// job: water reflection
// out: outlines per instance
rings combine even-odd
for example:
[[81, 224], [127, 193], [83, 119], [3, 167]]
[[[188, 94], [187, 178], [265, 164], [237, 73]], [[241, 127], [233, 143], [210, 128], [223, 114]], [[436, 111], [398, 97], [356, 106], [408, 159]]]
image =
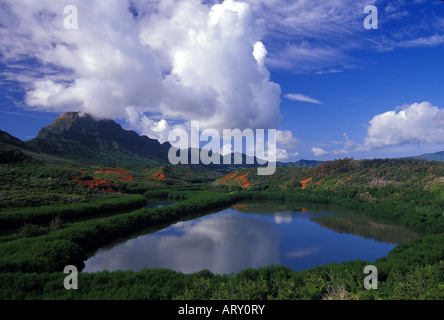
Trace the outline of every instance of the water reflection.
[[149, 200], [151, 201], [147, 201], [146, 208], [158, 208], [175, 204], [175, 202], [168, 201], [162, 200]]
[[274, 214], [274, 222], [277, 224], [287, 224], [291, 223], [293, 219], [291, 213], [287, 212], [278, 212]]
[[[274, 216], [274, 219], [277, 224], [290, 224], [294, 218], [306, 218], [317, 223], [322, 226], [340, 233], [351, 234], [385, 243], [396, 244], [410, 241], [418, 237], [415, 233], [388, 220], [372, 218], [366, 215], [361, 212], [332, 205], [316, 205], [310, 204], [308, 209], [302, 206], [278, 203], [273, 202], [265, 205], [256, 203], [247, 203], [240, 205], [232, 206], [237, 210], [247, 213], [260, 213]], [[300, 213], [297, 215], [293, 214], [296, 212]], [[281, 211], [272, 211], [277, 209]]]
[[325, 206], [309, 208], [297, 206], [263, 204], [250, 204], [244, 203], [225, 210], [190, 221], [177, 223], [161, 231], [137, 237], [111, 248], [98, 250], [95, 255], [86, 261], [84, 272], [92, 272], [104, 270], [140, 270], [144, 268], [166, 268], [188, 273], [206, 269], [219, 274], [238, 272], [248, 267], [255, 268], [270, 265], [285, 265], [295, 270], [301, 270], [328, 263], [358, 259], [372, 261], [387, 254], [398, 243], [412, 240], [415, 235], [399, 227], [375, 221], [358, 213]]
[[270, 221], [241, 215], [231, 209], [222, 214], [215, 214], [192, 221], [178, 223], [162, 231], [152, 234], [142, 236], [128, 241], [111, 249], [98, 251], [94, 257], [86, 261], [84, 271], [89, 272], [104, 270], [140, 270], [144, 268], [168, 268], [187, 273], [207, 269], [219, 274], [237, 272], [248, 266], [257, 267], [280, 263], [280, 253], [279, 246], [282, 235], [281, 230]]

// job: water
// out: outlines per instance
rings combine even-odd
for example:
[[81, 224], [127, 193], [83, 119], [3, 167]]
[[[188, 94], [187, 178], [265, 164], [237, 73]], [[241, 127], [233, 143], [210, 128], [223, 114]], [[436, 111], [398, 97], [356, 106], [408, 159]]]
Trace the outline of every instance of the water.
[[149, 200], [151, 201], [147, 201], [146, 208], [158, 208], [175, 204], [175, 202], [160, 200]]
[[256, 268], [269, 265], [284, 265], [295, 270], [301, 270], [329, 263], [358, 259], [371, 261], [384, 256], [399, 243], [409, 241], [415, 238], [415, 234], [397, 226], [373, 220], [359, 213], [333, 207], [320, 206], [304, 207], [279, 204], [259, 204], [249, 203], [236, 205], [231, 208], [190, 221], [179, 222], [160, 231], [135, 237], [113, 246], [99, 250], [85, 262], [84, 272], [93, 272], [105, 270], [140, 270], [144, 268], [165, 268], [190, 273], [206, 269], [219, 274], [235, 273], [249, 267]]

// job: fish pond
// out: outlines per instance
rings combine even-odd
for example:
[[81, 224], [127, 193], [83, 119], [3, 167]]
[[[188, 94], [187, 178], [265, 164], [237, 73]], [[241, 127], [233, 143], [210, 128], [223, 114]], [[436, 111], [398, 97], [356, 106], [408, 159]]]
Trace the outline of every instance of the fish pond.
[[[398, 244], [416, 239], [416, 234], [389, 221], [376, 220], [359, 212], [329, 205], [306, 205], [269, 202], [262, 203], [240, 203], [233, 206], [192, 220], [179, 222], [154, 231], [148, 230], [98, 250], [85, 262], [85, 267], [82, 272], [126, 270], [138, 271], [145, 268], [165, 268], [187, 273], [191, 273], [206, 269], [218, 274], [227, 274], [236, 273], [247, 268], [256, 268], [272, 265], [283, 265], [295, 270], [302, 270], [325, 264], [359, 259], [371, 262], [386, 255]], [[168, 202], [147, 204], [149, 208], [172, 204]]]

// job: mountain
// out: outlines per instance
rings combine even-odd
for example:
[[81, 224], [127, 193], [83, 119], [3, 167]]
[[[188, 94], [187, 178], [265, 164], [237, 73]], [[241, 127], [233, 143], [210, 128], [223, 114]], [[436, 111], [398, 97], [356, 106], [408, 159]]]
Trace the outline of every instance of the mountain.
[[415, 159], [421, 159], [431, 161], [435, 161], [444, 162], [444, 151], [439, 152], [424, 154], [417, 156], [411, 158]]
[[[25, 146], [37, 152], [86, 163], [117, 164], [170, 164], [168, 154], [171, 147], [170, 142], [161, 143], [157, 140], [143, 136], [139, 136], [136, 132], [125, 130], [113, 120], [96, 120], [91, 115], [74, 112], [68, 112], [59, 117], [50, 125], [41, 129], [37, 137], [26, 142]], [[219, 164], [210, 164], [205, 166], [214, 169], [223, 169], [255, 167], [259, 165], [255, 157], [251, 158], [244, 154], [240, 154], [241, 164], [234, 164], [235, 154], [223, 155], [214, 155], [220, 159]], [[188, 151], [188, 160], [191, 165], [191, 147]], [[231, 165], [225, 165], [223, 160], [228, 158]], [[254, 163], [249, 165], [247, 159]]]
[[29, 159], [29, 157], [24, 151], [29, 149], [24, 142], [17, 138], [12, 136], [5, 132], [0, 130], [0, 163], [14, 163]]
[[322, 162], [323, 161], [313, 160], [306, 160], [302, 159], [294, 162], [279, 162], [277, 163], [277, 167], [315, 167], [321, 164]]
[[20, 148], [27, 148], [26, 144], [24, 142], [17, 138], [1, 130], [0, 131], [0, 144], [4, 145], [8, 145], [13, 146]]
[[139, 136], [136, 132], [125, 130], [113, 120], [96, 120], [92, 116], [76, 112], [68, 112], [59, 117], [50, 125], [41, 129], [36, 138], [26, 142], [27, 146], [41, 153], [49, 154], [60, 157], [88, 163], [107, 163], [111, 164], [122, 163], [166, 163], [168, 160], [168, 150], [172, 146], [168, 143], [161, 144], [158, 140], [148, 138], [145, 136]]
[[[24, 142], [2, 131], [0, 133], [0, 143], [9, 146], [2, 151], [2, 161], [6, 162], [8, 158], [17, 159], [21, 158], [23, 151], [47, 155], [83, 163], [112, 165], [125, 164], [141, 164], [145, 165], [154, 164], [166, 165], [170, 164], [168, 154], [171, 147], [170, 142], [161, 143], [157, 140], [144, 136], [139, 136], [136, 132], [123, 129], [119, 124], [112, 120], [97, 120], [90, 115], [77, 112], [69, 112], [60, 116], [50, 125], [41, 129], [34, 139]], [[219, 164], [211, 164], [204, 166], [211, 169], [226, 170], [256, 167], [260, 165], [257, 158], [248, 156], [244, 154], [237, 155], [241, 160], [241, 164], [235, 164], [235, 153], [222, 156], [216, 153], [215, 157], [220, 159]], [[290, 167], [315, 167], [321, 162], [312, 160], [301, 160], [296, 162], [286, 163], [277, 162], [277, 166]], [[191, 165], [191, 147], [188, 151], [188, 160]]]

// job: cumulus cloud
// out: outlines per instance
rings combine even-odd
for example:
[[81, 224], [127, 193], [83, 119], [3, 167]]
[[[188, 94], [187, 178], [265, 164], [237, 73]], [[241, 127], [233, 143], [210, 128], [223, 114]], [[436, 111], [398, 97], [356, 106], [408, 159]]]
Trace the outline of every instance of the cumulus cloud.
[[[257, 134], [255, 135], [253, 131], [251, 131], [251, 135], [246, 135], [245, 137], [249, 136], [250, 137], [245, 139], [246, 144], [245, 149], [245, 154], [252, 156], [257, 155], [258, 151], [256, 147], [259, 145], [264, 147], [264, 152], [266, 153], [266, 157], [271, 161], [284, 161], [290, 159], [290, 154], [289, 150], [293, 149], [301, 142], [296, 138], [294, 137], [291, 131], [287, 130], [275, 130], [276, 145], [270, 148], [270, 144], [272, 141], [269, 136], [270, 132], [266, 132], [264, 136]], [[227, 141], [224, 140], [224, 152], [229, 152], [232, 145]], [[240, 151], [239, 149], [234, 151]]]
[[290, 157], [288, 151], [285, 149], [277, 147], [276, 150], [276, 154], [271, 156], [271, 158], [269, 155], [269, 158], [274, 159], [276, 159], [276, 161], [285, 161], [289, 159]]
[[374, 116], [370, 122], [364, 143], [364, 147], [369, 148], [409, 144], [425, 144], [444, 143], [444, 109], [440, 109], [429, 102], [422, 102], [403, 106], [391, 111]]
[[300, 153], [289, 151], [296, 148], [301, 142], [300, 140], [294, 137], [292, 132], [288, 130], [276, 130], [276, 161], [285, 161], [290, 159], [290, 157], [296, 156]]
[[[377, 148], [392, 147], [397, 149], [390, 149], [406, 153], [413, 151], [404, 145], [427, 145], [440, 144], [444, 143], [444, 109], [440, 109], [429, 102], [422, 102], [402, 106], [375, 116], [369, 122], [367, 129], [367, 135], [362, 143], [355, 142], [344, 132], [344, 141], [332, 141], [331, 144], [341, 145], [341, 147], [332, 150], [330, 154], [339, 155], [344, 155], [356, 152], [367, 152]], [[311, 150], [319, 155], [323, 154], [323, 149], [314, 148]]]
[[328, 154], [329, 153], [321, 148], [317, 147], [313, 147], [311, 150], [315, 156], [323, 156]]
[[[252, 130], [247, 130], [237, 133], [244, 138], [242, 143], [245, 143], [243, 152], [250, 156], [258, 155], [257, 145], [264, 146], [264, 151], [269, 159], [272, 161], [284, 161], [289, 159], [290, 157], [298, 154], [299, 153], [290, 151], [294, 149], [302, 142], [300, 140], [294, 137], [292, 132], [288, 130], [275, 130], [276, 143], [276, 147], [269, 147], [272, 140], [270, 136], [270, 132], [265, 132], [265, 137]], [[220, 152], [224, 155], [231, 152], [241, 152], [235, 145], [233, 146], [232, 142], [226, 139], [223, 139], [223, 144]], [[231, 132], [236, 136], [235, 131]]]
[[294, 137], [292, 132], [288, 130], [277, 130], [276, 135], [276, 141], [278, 146], [293, 148], [300, 143], [300, 142], [301, 141]]
[[363, 147], [358, 143], [350, 139], [346, 132], [342, 135], [344, 136], [344, 141], [342, 142], [337, 142], [343, 146], [339, 149], [334, 149], [331, 154], [339, 155], [348, 154], [352, 152], [361, 151], [363, 150]]
[[126, 113], [126, 118], [127, 124], [132, 128], [137, 131], [141, 134], [158, 140], [162, 143], [168, 141], [168, 136], [170, 131], [177, 128], [183, 128], [180, 125], [172, 127], [165, 119], [154, 120], [136, 110], [136, 109], [132, 107], [128, 107], [125, 109]]
[[222, 147], [221, 154], [224, 156], [229, 154], [233, 152], [233, 145], [229, 143], [228, 144], [224, 144]]
[[[267, 50], [262, 40], [265, 31], [263, 21], [256, 18], [248, 4], [231, 0], [210, 6], [195, 0], [168, 0], [157, 2], [137, 0], [128, 1], [114, 0], [77, 0], [68, 2], [47, 0], [37, 1], [1, 1], [2, 17], [8, 17], [0, 26], [0, 47], [2, 63], [24, 65], [32, 69], [41, 71], [49, 68], [50, 72], [34, 72], [26, 75], [8, 74], [10, 80], [21, 80], [27, 91], [26, 102], [28, 106], [38, 110], [62, 112], [75, 110], [89, 113], [99, 118], [115, 118], [126, 119], [133, 127], [158, 136], [163, 136], [171, 121], [180, 122], [199, 120], [202, 128], [276, 128], [281, 122], [280, 108], [280, 86], [270, 80], [270, 75], [265, 65]], [[79, 30], [65, 30], [64, 25], [64, 7], [69, 4], [78, 7]]]

